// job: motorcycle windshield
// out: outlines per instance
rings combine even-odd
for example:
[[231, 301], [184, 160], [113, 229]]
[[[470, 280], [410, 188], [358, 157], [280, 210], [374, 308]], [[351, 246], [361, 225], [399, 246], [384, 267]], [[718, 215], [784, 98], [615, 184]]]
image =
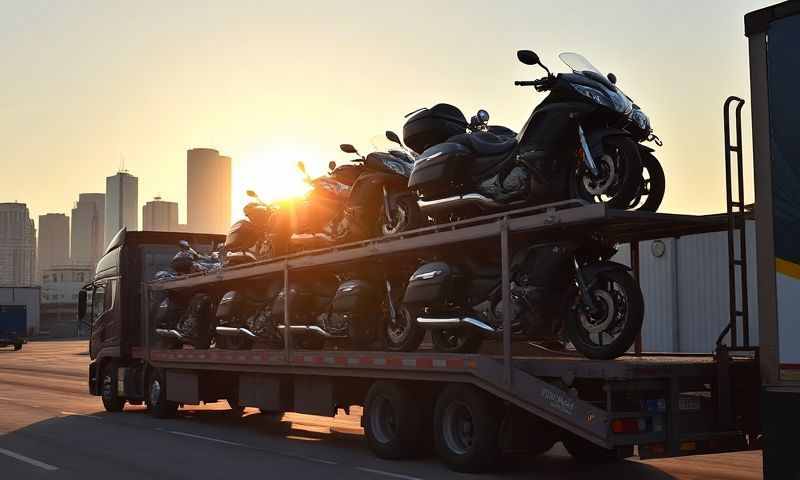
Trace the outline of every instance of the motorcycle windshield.
[[559, 55], [559, 59], [572, 69], [574, 73], [583, 74], [586, 72], [591, 72], [602, 76], [603, 74], [587, 59], [580, 54], [569, 52], [565, 52], [560, 54]]

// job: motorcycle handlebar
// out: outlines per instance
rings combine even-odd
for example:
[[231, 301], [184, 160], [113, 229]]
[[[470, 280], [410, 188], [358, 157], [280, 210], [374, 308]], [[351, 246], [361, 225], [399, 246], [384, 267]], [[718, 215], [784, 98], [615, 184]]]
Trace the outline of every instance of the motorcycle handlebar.
[[549, 89], [554, 78], [555, 77], [548, 76], [536, 80], [530, 81], [515, 81], [515, 86], [533, 86], [538, 91], [543, 91]]

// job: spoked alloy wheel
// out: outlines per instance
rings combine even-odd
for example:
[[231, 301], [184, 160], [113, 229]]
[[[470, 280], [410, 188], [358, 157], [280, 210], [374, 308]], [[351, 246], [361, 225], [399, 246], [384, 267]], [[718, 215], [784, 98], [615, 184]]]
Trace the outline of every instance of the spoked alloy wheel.
[[600, 272], [593, 278], [587, 279], [593, 304], [589, 306], [584, 305], [576, 288], [569, 298], [575, 299], [571, 303], [566, 327], [568, 336], [577, 350], [588, 358], [599, 359], [612, 359], [623, 355], [633, 344], [642, 327], [644, 309], [641, 291], [628, 273], [621, 268]]
[[638, 194], [642, 176], [642, 161], [639, 154], [637, 144], [627, 137], [609, 137], [604, 140], [604, 154], [599, 158], [594, 158], [600, 173], [596, 176], [592, 175], [582, 161], [571, 176], [570, 183], [571, 196], [595, 203], [605, 203], [611, 208], [626, 209]]
[[665, 191], [665, 177], [663, 169], [659, 161], [651, 152], [642, 150], [640, 153], [642, 161], [643, 170], [638, 193], [627, 208], [631, 210], [639, 210], [653, 212], [657, 211], [663, 199]]
[[416, 315], [412, 313], [405, 307], [401, 307], [394, 321], [387, 322], [386, 329], [387, 350], [396, 351], [409, 352], [417, 350], [423, 339], [426, 331], [416, 322]]
[[422, 224], [422, 216], [415, 197], [411, 195], [401, 195], [390, 201], [391, 215], [391, 221], [387, 217], [385, 207], [381, 204], [378, 217], [378, 221], [377, 236], [386, 236], [396, 234], [417, 228]]

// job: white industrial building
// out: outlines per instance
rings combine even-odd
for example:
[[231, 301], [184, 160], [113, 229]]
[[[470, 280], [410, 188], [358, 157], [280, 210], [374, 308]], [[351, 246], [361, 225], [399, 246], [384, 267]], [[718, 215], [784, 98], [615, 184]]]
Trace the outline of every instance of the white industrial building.
[[60, 213], [49, 213], [38, 217], [38, 247], [37, 252], [38, 268], [37, 281], [41, 283], [41, 276], [43, 271], [57, 265], [62, 265], [68, 263], [70, 258], [69, 250], [70, 236], [70, 218], [64, 214]]
[[[722, 231], [681, 237], [639, 242], [640, 284], [644, 295], [645, 315], [642, 337], [642, 351], [661, 352], [708, 353], [713, 351], [717, 338], [729, 321], [729, 284], [727, 231]], [[758, 345], [758, 308], [756, 290], [756, 255], [755, 226], [753, 220], [746, 223], [749, 319], [750, 345]], [[630, 265], [630, 249], [628, 244], [621, 246], [615, 260]], [[739, 241], [737, 233], [734, 241], [737, 257]], [[738, 336], [741, 344], [742, 328], [740, 321]], [[741, 299], [737, 298], [737, 305], [741, 306]]]
[[26, 204], [14, 202], [0, 203], [0, 286], [31, 286], [35, 284], [36, 264], [36, 230]]
[[123, 228], [130, 230], [139, 230], [138, 213], [138, 178], [123, 170], [112, 176], [106, 178], [105, 213], [105, 232], [103, 250], [117, 233]]
[[188, 223], [187, 230], [200, 233], [227, 233], [231, 218], [231, 157], [220, 155], [217, 150], [206, 148], [195, 148], [187, 151], [187, 215]]
[[179, 211], [177, 202], [164, 201], [161, 197], [156, 197], [151, 201], [147, 202], [142, 208], [142, 229], [146, 231], [162, 231], [171, 232], [180, 231], [179, 220]]
[[71, 213], [71, 249], [70, 258], [73, 263], [80, 264], [95, 265], [105, 249], [104, 237], [105, 213], [105, 193], [81, 193]]
[[27, 334], [29, 336], [38, 335], [40, 326], [40, 287], [37, 286], [33, 287], [0, 287], [0, 309], [7, 307], [21, 307], [25, 309], [26, 316]]

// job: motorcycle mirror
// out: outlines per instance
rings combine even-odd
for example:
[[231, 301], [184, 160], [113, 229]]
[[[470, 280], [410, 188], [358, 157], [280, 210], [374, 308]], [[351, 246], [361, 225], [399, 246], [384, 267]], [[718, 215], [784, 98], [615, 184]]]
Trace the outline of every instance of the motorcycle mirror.
[[477, 111], [477, 117], [479, 121], [483, 123], [487, 123], [489, 121], [490, 117], [489, 113], [485, 110], [481, 109]]
[[540, 60], [538, 56], [535, 52], [528, 50], [519, 50], [517, 53], [517, 57], [520, 62], [527, 65], [531, 65], [531, 66], [540, 64]]
[[332, 171], [336, 168], [336, 162], [334, 161], [330, 161], [328, 164], [328, 168], [331, 172]]
[[342, 144], [341, 143], [340, 148], [344, 153], [357, 154], [358, 154], [357, 150], [356, 149], [353, 145], [349, 144]]
[[246, 193], [247, 196], [253, 198], [257, 198], [257, 194], [252, 190], [247, 190]]
[[296, 165], [297, 168], [301, 173], [306, 174], [306, 171], [305, 166], [303, 161], [298, 161]]
[[399, 137], [395, 132], [391, 131], [386, 131], [386, 138], [391, 141], [397, 144], [402, 146], [403, 145]]
[[190, 245], [188, 241], [184, 240], [180, 240], [179, 243], [180, 247], [184, 250], [186, 250], [190, 248]]
[[617, 79], [616, 75], [612, 73], [608, 73], [607, 77], [609, 81], [613, 84], [616, 84], [617, 80]]

